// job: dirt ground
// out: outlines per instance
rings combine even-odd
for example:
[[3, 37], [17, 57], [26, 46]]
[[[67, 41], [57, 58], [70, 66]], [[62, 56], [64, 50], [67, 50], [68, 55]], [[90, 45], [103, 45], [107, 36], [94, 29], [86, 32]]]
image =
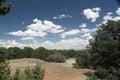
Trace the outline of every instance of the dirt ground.
[[18, 68], [22, 70], [20, 71], [23, 71], [25, 67], [29, 66], [30, 67], [34, 67], [36, 64], [37, 63], [41, 65], [41, 67], [45, 69], [45, 75], [44, 80], [85, 80], [88, 78], [83, 74], [89, 71], [91, 70], [85, 69], [80, 69], [70, 68], [72, 67], [71, 64], [75, 62], [73, 61], [75, 60], [71, 59], [67, 61], [65, 62], [67, 63], [59, 63], [61, 64], [55, 63], [50, 63], [36, 59], [32, 59], [24, 58], [22, 59], [18, 59], [10, 60], [10, 64], [9, 64], [11, 67], [11, 73], [14, 73], [17, 67]]

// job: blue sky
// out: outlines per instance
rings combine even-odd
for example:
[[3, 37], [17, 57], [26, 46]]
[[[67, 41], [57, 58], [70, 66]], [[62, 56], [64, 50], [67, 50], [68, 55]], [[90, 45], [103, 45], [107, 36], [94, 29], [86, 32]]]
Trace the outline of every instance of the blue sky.
[[98, 25], [105, 23], [108, 19], [115, 20], [119, 20], [120, 18], [120, 7], [119, 9], [120, 4], [117, 3], [117, 0], [82, 0], [84, 1], [78, 0], [7, 0], [7, 2], [9, 2], [13, 4], [13, 8], [11, 10], [8, 14], [4, 16], [0, 16], [0, 44], [1, 46], [10, 47], [19, 47], [24, 48], [22, 47], [26, 46], [34, 48], [43, 47], [50, 49], [83, 49], [86, 47], [85, 46], [89, 44], [88, 40], [92, 38], [92, 35], [94, 35]]

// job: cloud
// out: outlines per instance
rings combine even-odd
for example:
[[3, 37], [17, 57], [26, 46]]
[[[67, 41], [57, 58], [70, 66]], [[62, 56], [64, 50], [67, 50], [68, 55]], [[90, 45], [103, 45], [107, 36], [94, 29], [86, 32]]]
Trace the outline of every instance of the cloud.
[[107, 12], [105, 16], [103, 16], [103, 21], [99, 24], [95, 25], [98, 27], [102, 25], [103, 24], [105, 24], [109, 21], [107, 20], [111, 20], [115, 21], [120, 20], [120, 6], [116, 11], [116, 13], [119, 15], [115, 16], [114, 17], [114, 12]]
[[47, 33], [60, 33], [64, 31], [64, 28], [63, 30], [62, 26], [54, 24], [52, 21], [44, 20], [45, 21], [38, 20], [36, 17], [33, 21], [33, 23], [27, 26], [27, 30], [23, 31], [21, 30], [10, 32], [8, 34], [16, 36], [22, 36], [27, 37], [34, 36], [38, 36], [43, 37], [47, 35]]
[[33, 48], [44, 47], [48, 49], [62, 49], [60, 50], [69, 49], [73, 49], [78, 50], [85, 49], [86, 45], [90, 44], [89, 43], [88, 40], [84, 39], [76, 38], [72, 38], [74, 39], [64, 39], [59, 41], [55, 43], [50, 41], [46, 41], [41, 44], [29, 44], [28, 46]]
[[99, 29], [96, 27], [92, 29], [91, 28], [91, 32], [95, 32]]
[[120, 7], [119, 7], [116, 12], [119, 16], [120, 14]]
[[86, 38], [86, 40], [92, 39], [93, 37], [92, 38], [91, 33], [85, 33], [85, 34], [81, 36], [84, 38]]
[[[115, 21], [120, 20], [120, 16], [119, 15], [115, 16], [114, 17], [112, 12], [110, 12], [106, 13], [106, 14], [103, 18], [103, 22], [102, 22], [96, 26], [101, 26], [102, 24], [106, 24], [108, 20], [112, 20]], [[117, 9], [116, 13], [118, 11]], [[118, 9], [119, 9], [119, 8], [118, 7]]]
[[54, 43], [55, 42], [47, 41], [42, 42], [44, 43], [39, 43], [25, 44], [19, 43], [14, 40], [10, 40], [6, 41], [4, 40], [0, 40], [0, 45], [7, 48], [12, 47], [17, 47], [21, 48], [28, 47], [35, 48], [33, 49], [40, 47], [44, 47], [48, 49], [62, 49], [60, 50], [69, 49], [73, 49], [78, 50], [85, 49], [86, 45], [90, 44], [89, 43], [88, 40], [84, 39], [76, 38], [72, 38], [74, 39], [64, 39]]
[[108, 20], [112, 20], [113, 19], [112, 12], [108, 12], [107, 15], [106, 14], [103, 18], [103, 20], [107, 21]]
[[25, 37], [21, 38], [21, 40], [34, 40], [34, 38], [32, 37]]
[[86, 33], [90, 32], [90, 29], [84, 28], [79, 31], [82, 33]]
[[26, 22], [22, 22], [23, 26], [25, 23]]
[[6, 41], [4, 40], [0, 40], [0, 45], [7, 48], [12, 47], [17, 47], [23, 48], [28, 45], [20, 43], [19, 43], [14, 40], [10, 40]]
[[81, 29], [74, 29], [64, 32], [60, 34], [61, 36], [61, 38], [66, 38], [66, 36], [73, 36], [79, 34], [80, 34], [81, 37], [81, 34], [85, 34], [94, 32], [98, 29], [97, 28], [93, 28], [91, 29], [87, 28], [83, 28]]
[[82, 23], [79, 27], [79, 28], [83, 28], [87, 27], [86, 23]]
[[35, 31], [29, 29], [25, 31], [21, 31], [21, 30], [14, 32], [16, 31], [10, 32], [8, 34], [16, 36], [26, 36], [24, 37], [29, 36], [38, 36], [43, 37], [47, 35], [47, 33], [46, 32], [38, 31], [39, 32]]
[[65, 38], [67, 36], [75, 35], [80, 33], [80, 30], [78, 29], [72, 29], [72, 30], [65, 32], [64, 32], [61, 34], [61, 38]]
[[59, 19], [68, 18], [72, 18], [72, 16], [67, 14], [63, 14], [59, 15], [57, 17], [53, 17], [53, 19]]
[[98, 17], [99, 19], [99, 12], [102, 10], [98, 7], [90, 9], [87, 9], [83, 10], [83, 14], [85, 15], [87, 19], [91, 19], [91, 22], [95, 22]]

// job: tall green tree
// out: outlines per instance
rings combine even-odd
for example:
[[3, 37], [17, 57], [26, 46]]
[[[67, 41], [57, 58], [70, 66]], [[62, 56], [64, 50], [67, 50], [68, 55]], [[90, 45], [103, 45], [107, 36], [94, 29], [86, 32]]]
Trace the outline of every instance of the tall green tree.
[[35, 53], [34, 54], [35, 58], [41, 59], [42, 60], [46, 60], [46, 59], [49, 55], [50, 53], [48, 49], [47, 51], [47, 49], [43, 47], [38, 47], [40, 48], [35, 49]]
[[24, 47], [22, 57], [29, 58], [33, 57], [33, 52], [34, 50], [30, 47]]
[[[110, 80], [120, 80], [120, 21], [113, 21], [109, 20], [106, 24], [101, 25], [98, 29], [95, 35], [94, 35], [92, 40], [90, 40], [90, 53], [92, 57], [91, 61], [92, 61], [91, 63], [94, 69], [97, 69], [98, 73], [97, 71], [96, 74], [99, 78], [104, 79], [105, 77], [105, 79]], [[103, 73], [107, 73], [110, 74], [106, 76], [109, 76], [109, 78], [105, 76], [103, 76]]]
[[11, 47], [7, 49], [8, 59], [17, 59], [23, 57], [22, 52], [22, 50], [20, 48], [16, 47]]
[[0, 16], [3, 15], [7, 14], [10, 10], [12, 6], [13, 5], [9, 3], [5, 5], [6, 0], [0, 0]]

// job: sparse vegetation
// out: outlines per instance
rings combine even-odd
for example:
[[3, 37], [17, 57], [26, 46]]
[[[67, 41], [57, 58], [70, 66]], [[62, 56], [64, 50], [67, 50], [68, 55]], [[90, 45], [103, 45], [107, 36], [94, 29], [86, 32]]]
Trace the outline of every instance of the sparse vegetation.
[[25, 68], [24, 73], [20, 72], [21, 71], [17, 68], [15, 73], [11, 78], [11, 80], [43, 80], [45, 73], [44, 69], [42, 69], [38, 64], [33, 68], [32, 69], [29, 67]]

